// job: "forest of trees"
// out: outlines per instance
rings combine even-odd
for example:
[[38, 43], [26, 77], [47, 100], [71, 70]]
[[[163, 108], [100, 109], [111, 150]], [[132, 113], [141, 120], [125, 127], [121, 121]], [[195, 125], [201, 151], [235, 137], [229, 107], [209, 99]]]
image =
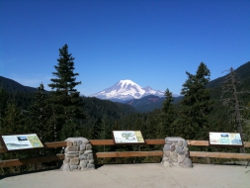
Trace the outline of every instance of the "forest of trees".
[[[250, 100], [248, 88], [242, 88], [240, 81], [235, 75], [234, 70], [230, 69], [231, 77], [227, 78], [222, 86], [213, 88], [207, 87], [210, 80], [210, 71], [205, 63], [201, 62], [194, 75], [186, 71], [187, 79], [183, 84], [182, 91], [183, 98], [178, 104], [173, 104], [172, 92], [167, 88], [165, 92], [165, 100], [161, 109], [155, 109], [153, 112], [143, 113], [136, 112], [131, 106], [113, 102], [80, 96], [80, 93], [74, 88], [82, 82], [76, 81], [78, 74], [74, 72], [74, 57], [68, 51], [68, 46], [64, 45], [59, 51], [59, 55], [58, 62], [53, 73], [54, 78], [51, 78], [50, 88], [50, 92], [45, 91], [42, 83], [35, 93], [9, 92], [0, 84], [0, 134], [5, 135], [14, 134], [37, 133], [42, 142], [57, 141], [63, 140], [69, 137], [76, 137], [81, 136], [90, 139], [112, 139], [112, 130], [141, 130], [145, 139], [162, 139], [168, 136], [175, 136], [182, 137], [186, 139], [208, 140], [208, 131], [235, 132], [239, 132], [242, 134], [244, 141], [250, 141]], [[22, 154], [4, 154], [0, 155], [0, 160], [8, 159]], [[107, 150], [112, 149], [110, 146], [106, 148], [98, 148]], [[133, 150], [134, 148], [130, 146], [125, 149]], [[35, 153], [35, 155], [41, 155], [41, 153]]]

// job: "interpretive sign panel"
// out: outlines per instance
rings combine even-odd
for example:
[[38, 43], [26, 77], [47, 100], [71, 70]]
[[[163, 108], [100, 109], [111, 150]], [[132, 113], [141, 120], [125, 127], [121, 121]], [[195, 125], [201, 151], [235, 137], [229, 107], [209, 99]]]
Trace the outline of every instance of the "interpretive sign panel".
[[1, 135], [2, 141], [8, 152], [9, 151], [18, 150], [31, 149], [40, 148], [44, 147], [42, 143], [38, 137], [37, 134], [33, 133], [34, 134], [30, 134], [12, 135]]
[[115, 144], [144, 144], [145, 142], [142, 134], [140, 130], [117, 130], [113, 131], [113, 136]]
[[217, 132], [209, 132], [209, 144], [211, 145], [228, 146], [243, 146], [243, 144], [240, 133], [233, 133]]

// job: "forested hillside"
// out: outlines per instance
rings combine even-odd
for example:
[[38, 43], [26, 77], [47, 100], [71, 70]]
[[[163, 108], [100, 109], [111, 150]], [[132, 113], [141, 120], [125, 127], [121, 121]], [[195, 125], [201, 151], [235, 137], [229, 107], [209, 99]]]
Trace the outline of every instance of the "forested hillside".
[[[235, 71], [236, 74], [238, 78], [245, 82], [246, 87], [250, 88], [250, 85], [246, 83], [249, 83], [250, 81], [250, 61], [246, 63], [237, 68], [234, 67]], [[224, 76], [218, 78], [209, 82], [207, 85], [209, 88], [215, 88], [219, 87], [221, 83], [222, 83], [225, 78], [225, 77], [228, 72], [226, 71], [230, 69], [230, 65], [229, 67], [225, 68], [225, 70], [222, 70], [222, 75], [224, 72]]]
[[[148, 96], [143, 99], [147, 101], [142, 102], [139, 100], [130, 101], [130, 105], [126, 104], [116, 103], [106, 100], [101, 100], [96, 98], [82, 97], [83, 110], [86, 116], [86, 118], [80, 122], [84, 123], [85, 129], [87, 128], [89, 133], [91, 132], [93, 126], [96, 122], [100, 123], [105, 120], [110, 126], [116, 123], [119, 129], [130, 129], [139, 128], [141, 124], [148, 125], [147, 129], [142, 128], [149, 131], [151, 136], [155, 135], [149, 130], [156, 129], [160, 122], [162, 111], [158, 106], [162, 105], [164, 98], [153, 97]], [[19, 111], [29, 117], [30, 107], [35, 101], [35, 95], [40, 92], [37, 88], [28, 89], [32, 87], [23, 86], [15, 81], [0, 76], [1, 88], [1, 94], [5, 89], [7, 93], [6, 102], [1, 103], [2, 107], [6, 103], [13, 103]], [[211, 130], [218, 131], [234, 131], [232, 126], [229, 126], [229, 120], [226, 107], [223, 107], [221, 99], [222, 94], [221, 89], [222, 84], [226, 77], [226, 75], [219, 78], [208, 82], [207, 87], [210, 88], [210, 94], [213, 101], [212, 110], [209, 116], [211, 116], [209, 122]], [[241, 83], [238, 87], [238, 91], [250, 91], [250, 62], [247, 62], [235, 70], [236, 77]], [[249, 94], [238, 95], [246, 107], [249, 107], [250, 99]], [[151, 112], [143, 112], [144, 108], [148, 108], [147, 103], [151, 103], [153, 99], [158, 109], [154, 110], [155, 106], [150, 106]], [[181, 103], [176, 103], [172, 101], [176, 114], [181, 108]], [[141, 113], [136, 113], [135, 109], [132, 106], [138, 109], [141, 109]], [[0, 108], [2, 113], [7, 106]], [[43, 91], [47, 96], [50, 92]], [[246, 111], [244, 114], [248, 114]]]
[[[145, 113], [153, 111], [156, 109], [158, 109], [162, 108], [163, 102], [165, 98], [166, 97], [160, 97], [152, 95], [150, 95], [139, 99], [135, 99], [125, 102], [125, 103], [130, 105], [134, 107], [137, 111], [141, 113]], [[183, 97], [181, 96], [177, 97], [174, 97], [173, 104], [180, 102]]]
[[[242, 92], [245, 91], [250, 91], [250, 61], [240, 66], [239, 68], [235, 69], [235, 74], [236, 80], [240, 82], [241, 83], [237, 85], [237, 89]], [[228, 75], [228, 71], [230, 68], [229, 66], [224, 72], [224, 76], [221, 77], [216, 79], [209, 82], [207, 86], [208, 87], [212, 89], [211, 94], [212, 98], [213, 98], [216, 100], [220, 100], [221, 96], [221, 90], [222, 84], [225, 80], [227, 75]], [[250, 95], [243, 95], [245, 96], [241, 99], [245, 101], [244, 102], [246, 105], [250, 100]]]
[[0, 76], [0, 86], [3, 86], [7, 91], [12, 93], [19, 92], [25, 93], [29, 92], [33, 92], [36, 91], [36, 88], [31, 87], [27, 86], [24, 86], [17, 82], [11, 79]]

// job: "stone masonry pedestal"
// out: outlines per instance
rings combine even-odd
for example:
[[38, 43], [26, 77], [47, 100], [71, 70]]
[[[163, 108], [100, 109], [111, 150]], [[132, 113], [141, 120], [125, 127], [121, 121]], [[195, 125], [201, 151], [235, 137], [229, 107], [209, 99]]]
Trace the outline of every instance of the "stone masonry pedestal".
[[163, 148], [163, 152], [162, 163], [164, 166], [170, 167], [174, 166], [187, 167], [193, 167], [192, 161], [191, 160], [189, 154], [188, 144], [186, 140], [180, 137], [167, 137], [165, 140], [165, 144]]
[[67, 146], [64, 151], [65, 151], [65, 158], [61, 167], [61, 170], [65, 171], [82, 170], [90, 169], [94, 169], [95, 167], [92, 149], [92, 145], [90, 144], [89, 140], [83, 137], [77, 137], [73, 138], [68, 138], [64, 141], [67, 141]]

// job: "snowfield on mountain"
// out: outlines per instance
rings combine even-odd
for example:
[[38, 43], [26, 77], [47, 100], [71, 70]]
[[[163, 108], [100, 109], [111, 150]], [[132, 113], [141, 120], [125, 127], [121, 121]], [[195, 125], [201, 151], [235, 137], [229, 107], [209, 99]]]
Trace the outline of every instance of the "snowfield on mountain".
[[90, 95], [90, 97], [95, 97], [101, 99], [105, 99], [119, 102], [126, 101], [134, 99], [139, 99], [146, 96], [151, 95], [159, 96], [160, 97], [164, 97], [164, 92], [159, 90], [155, 90], [148, 86], [144, 88], [132, 81], [127, 79], [128, 80], [121, 80], [112, 86], [102, 91], [95, 94]]

